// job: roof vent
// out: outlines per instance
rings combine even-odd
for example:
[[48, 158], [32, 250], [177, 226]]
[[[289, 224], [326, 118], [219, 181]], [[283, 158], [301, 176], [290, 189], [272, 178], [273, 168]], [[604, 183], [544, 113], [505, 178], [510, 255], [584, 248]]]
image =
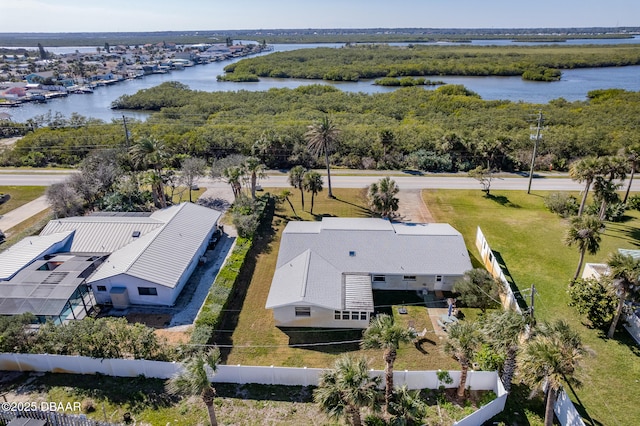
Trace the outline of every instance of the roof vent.
[[141, 234], [141, 232], [136, 230], [137, 231], [133, 231], [132, 236], [134, 238], [136, 238], [140, 236]]
[[350, 257], [354, 257], [356, 256], [356, 252], [354, 251], [349, 251], [349, 255]]

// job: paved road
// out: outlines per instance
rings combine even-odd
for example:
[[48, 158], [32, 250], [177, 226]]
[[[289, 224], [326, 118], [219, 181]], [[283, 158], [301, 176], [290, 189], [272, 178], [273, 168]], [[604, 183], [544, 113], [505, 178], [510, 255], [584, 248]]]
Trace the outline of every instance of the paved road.
[[[477, 180], [464, 176], [392, 176], [401, 189], [409, 190], [416, 189], [479, 189], [480, 185]], [[24, 174], [4, 173], [0, 172], [0, 185], [19, 186], [33, 185], [38, 186], [45, 186], [62, 181], [67, 177], [65, 173], [47, 174], [42, 173], [34, 174]], [[573, 190], [578, 191], [582, 189], [583, 185], [575, 182], [568, 178], [558, 178], [540, 177], [533, 179], [532, 190], [541, 190], [562, 191]], [[381, 176], [357, 175], [337, 175], [332, 175], [332, 186], [336, 188], [363, 188], [378, 180]], [[527, 190], [528, 178], [515, 175], [507, 177], [494, 178], [491, 185], [491, 189], [502, 190]], [[289, 187], [287, 176], [281, 173], [271, 175], [260, 183], [265, 187]], [[218, 188], [227, 187], [226, 183], [205, 178], [199, 181], [200, 186], [211, 188]], [[633, 191], [640, 191], [640, 179], [635, 179], [632, 187]]]

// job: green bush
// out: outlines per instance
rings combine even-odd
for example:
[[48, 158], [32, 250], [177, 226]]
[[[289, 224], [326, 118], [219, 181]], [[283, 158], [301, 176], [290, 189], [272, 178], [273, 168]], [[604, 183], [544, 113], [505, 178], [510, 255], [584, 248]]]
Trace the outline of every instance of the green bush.
[[632, 195], [627, 201], [627, 208], [636, 210], [640, 210], [640, 195]]
[[[195, 321], [193, 330], [190, 339], [191, 344], [201, 345], [208, 344], [213, 332], [220, 324], [222, 317], [222, 313], [228, 304], [230, 296], [237, 282], [247, 256], [253, 244], [253, 239], [249, 238], [237, 237], [235, 247], [224, 266], [219, 272], [214, 283], [211, 287], [199, 314]], [[255, 204], [258, 206], [260, 217], [263, 218], [266, 207], [269, 203], [263, 200]]]
[[567, 291], [571, 300], [568, 305], [576, 308], [579, 314], [586, 316], [594, 328], [604, 329], [608, 326], [613, 318], [617, 305], [617, 298], [608, 283], [599, 281], [594, 279], [580, 279], [570, 285]]
[[551, 212], [555, 213], [564, 218], [577, 214], [579, 206], [579, 204], [574, 196], [563, 193], [559, 193], [555, 192], [557, 193], [552, 193], [545, 197], [544, 201], [545, 205]]

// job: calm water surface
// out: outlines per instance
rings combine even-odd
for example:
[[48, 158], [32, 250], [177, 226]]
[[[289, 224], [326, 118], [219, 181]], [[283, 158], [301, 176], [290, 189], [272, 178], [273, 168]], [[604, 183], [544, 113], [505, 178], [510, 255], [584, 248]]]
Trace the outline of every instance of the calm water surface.
[[[376, 93], [392, 91], [396, 88], [376, 86], [369, 81], [329, 83], [324, 81], [262, 78], [260, 82], [246, 83], [218, 82], [215, 77], [223, 73], [223, 68], [238, 59], [191, 67], [181, 71], [175, 71], [169, 74], [150, 75], [143, 78], [97, 88], [93, 94], [76, 95], [50, 100], [45, 104], [29, 104], [14, 108], [0, 108], [0, 112], [9, 113], [14, 121], [22, 122], [37, 115], [59, 112], [68, 117], [74, 112], [107, 121], [121, 118], [123, 114], [135, 118], [144, 119], [145, 113], [114, 111], [110, 109], [111, 103], [122, 95], [135, 93], [139, 90], [150, 88], [167, 81], [178, 81], [185, 84], [194, 90], [207, 91], [236, 91], [240, 90], [263, 91], [273, 88], [295, 88], [302, 85], [317, 84], [332, 85], [342, 90], [353, 92]], [[548, 83], [524, 81], [519, 77], [436, 77], [432, 78], [452, 84], [461, 84], [477, 93], [485, 100], [500, 100], [521, 101], [535, 103], [546, 103], [552, 99], [563, 98], [569, 101], [584, 100], [589, 91], [598, 89], [617, 88], [633, 91], [640, 91], [640, 65], [629, 67], [579, 69], [563, 71], [561, 81]], [[294, 45], [274, 45], [275, 51], [285, 51], [323, 46], [328, 47], [339, 47], [343, 44], [298, 44]], [[78, 50], [94, 51], [94, 48], [80, 47], [69, 47], [65, 48], [46, 48], [57, 53], [72, 52]], [[503, 40], [491, 41], [481, 40], [475, 44], [525, 44]], [[616, 40], [615, 43], [640, 43], [640, 37], [625, 40]], [[590, 40], [589, 42], [601, 44], [612, 44], [611, 40]], [[571, 40], [569, 44], [587, 44], [586, 40]], [[424, 90], [434, 90], [432, 86]]]

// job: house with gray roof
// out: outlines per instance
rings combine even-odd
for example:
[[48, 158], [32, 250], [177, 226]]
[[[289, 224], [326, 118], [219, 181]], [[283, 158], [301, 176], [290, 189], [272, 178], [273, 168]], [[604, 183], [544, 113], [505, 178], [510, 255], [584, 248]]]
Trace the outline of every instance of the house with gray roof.
[[95, 303], [112, 305], [117, 308], [124, 308], [132, 304], [172, 306], [204, 254], [222, 213], [193, 203], [183, 203], [146, 215], [113, 213], [51, 220], [39, 236], [26, 238], [0, 254], [0, 315], [13, 315], [24, 312], [31, 312], [44, 320], [51, 319], [60, 322], [85, 316]]
[[283, 232], [275, 271], [266, 305], [267, 310], [272, 308], [277, 327], [294, 327], [366, 328], [374, 311], [373, 290], [406, 290], [423, 292], [450, 291], [454, 283], [472, 266], [462, 235], [448, 224], [392, 223], [385, 219], [365, 218], [325, 218], [320, 222], [289, 222]]

